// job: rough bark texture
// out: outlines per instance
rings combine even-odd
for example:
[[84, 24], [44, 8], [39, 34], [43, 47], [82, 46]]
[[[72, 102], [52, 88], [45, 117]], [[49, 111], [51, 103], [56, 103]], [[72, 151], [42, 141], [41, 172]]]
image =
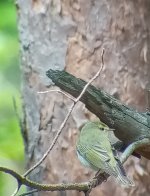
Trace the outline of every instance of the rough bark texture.
[[[150, 12], [150, 0], [121, 0], [123, 1], [113, 0], [109, 1], [101, 0], [17, 0], [18, 22], [20, 37], [22, 58], [21, 59], [23, 78], [23, 85], [22, 83], [25, 120], [25, 124], [23, 133], [25, 144], [27, 167], [33, 165], [43, 154], [49, 145], [53, 138], [68, 109], [70, 102], [60, 95], [54, 94], [39, 95], [36, 91], [45, 90], [49, 83], [49, 81], [45, 74], [48, 69], [64, 69], [74, 75], [87, 81], [97, 70], [100, 62], [101, 49], [104, 47], [106, 51], [105, 56], [105, 66], [100, 78], [93, 85], [104, 89], [109, 93], [115, 96], [127, 104], [141, 111], [146, 110], [145, 88], [148, 83], [148, 75], [150, 59], [150, 52], [149, 48], [150, 42], [149, 34]], [[78, 182], [89, 178], [91, 173], [89, 169], [84, 169], [76, 158], [75, 149], [75, 144], [79, 126], [88, 119], [94, 119], [93, 115], [86, 110], [81, 104], [78, 104], [56, 145], [46, 161], [34, 172], [29, 176], [34, 180], [50, 183], [69, 182]], [[149, 183], [150, 179], [149, 174], [150, 168], [146, 160], [131, 159], [126, 165], [127, 170], [134, 179], [137, 185], [135, 189], [125, 190], [114, 183], [112, 179], [102, 185], [94, 190], [90, 195], [103, 195], [107, 196], [114, 195], [149, 195], [150, 191]], [[67, 192], [41, 193], [38, 195], [83, 195], [83, 193], [73, 192]]]
[[[120, 140], [124, 142], [124, 144], [128, 145], [143, 138], [150, 138], [150, 125], [149, 127], [150, 115], [147, 113], [140, 113], [127, 106], [123, 104], [119, 101], [105, 92], [90, 85], [86, 91], [81, 98], [81, 100], [85, 105], [87, 109], [88, 109], [98, 117], [105, 123], [110, 127], [115, 129], [114, 133], [116, 137]], [[66, 92], [70, 94], [75, 97], [79, 96], [79, 95], [86, 84], [86, 82], [80, 79], [79, 79], [68, 73], [63, 71], [53, 70], [47, 70], [47, 76], [59, 87]], [[150, 160], [150, 144], [137, 150], [141, 155]]]

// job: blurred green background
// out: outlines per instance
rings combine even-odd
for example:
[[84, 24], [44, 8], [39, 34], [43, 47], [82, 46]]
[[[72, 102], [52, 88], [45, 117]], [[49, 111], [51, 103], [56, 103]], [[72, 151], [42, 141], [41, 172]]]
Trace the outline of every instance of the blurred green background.
[[[20, 88], [20, 81], [19, 58], [19, 45], [17, 27], [17, 18], [15, 6], [13, 0], [1, 0], [0, 3], [0, 166], [6, 166], [10, 168], [14, 169], [20, 173], [23, 173], [22, 169], [24, 168], [24, 154], [23, 143], [20, 131], [19, 124], [15, 112], [13, 104], [13, 96], [15, 99], [19, 114], [21, 109]], [[0, 172], [0, 196], [5, 196], [9, 195], [13, 192], [16, 187], [16, 183], [14, 179], [8, 175], [4, 174]]]

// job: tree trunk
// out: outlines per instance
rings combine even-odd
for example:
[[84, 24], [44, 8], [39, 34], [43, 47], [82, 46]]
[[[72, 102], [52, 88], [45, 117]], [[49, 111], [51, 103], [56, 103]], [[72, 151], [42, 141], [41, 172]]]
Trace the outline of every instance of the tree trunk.
[[[23, 134], [26, 154], [27, 168], [29, 168], [40, 159], [52, 141], [69, 108], [70, 100], [66, 100], [62, 95], [55, 93], [39, 94], [36, 92], [46, 90], [53, 87], [45, 74], [48, 69], [64, 69], [76, 76], [88, 81], [98, 69], [101, 59], [101, 53], [103, 46], [105, 49], [105, 54], [104, 59], [105, 65], [100, 77], [93, 85], [102, 88], [119, 99], [123, 102], [143, 112], [146, 108], [145, 89], [148, 82], [148, 75], [150, 59], [150, 52], [149, 48], [150, 42], [149, 34], [150, 12], [150, 1], [146, 0], [142, 1], [124, 0], [120, 1], [114, 0], [110, 1], [96, 0], [17, 0], [18, 22], [19, 33], [20, 33], [22, 82], [22, 91], [24, 110], [24, 127]], [[73, 112], [54, 148], [50, 153], [47, 159], [34, 172], [30, 174], [30, 178], [39, 182], [46, 183], [76, 182], [87, 181], [91, 176], [91, 171], [81, 165], [77, 159], [75, 149], [75, 145], [79, 127], [88, 119], [96, 118], [85, 109], [83, 105], [79, 103]], [[148, 162], [145, 160], [140, 160], [131, 158], [126, 165], [127, 172], [131, 175], [136, 183], [136, 188], [127, 190], [122, 188], [111, 179], [92, 191], [91, 195], [103, 195], [107, 196], [114, 195], [149, 195], [150, 191], [149, 184], [150, 178], [148, 175]], [[74, 192], [66, 191], [68, 192], [39, 193], [39, 195], [83, 195], [83, 193]]]

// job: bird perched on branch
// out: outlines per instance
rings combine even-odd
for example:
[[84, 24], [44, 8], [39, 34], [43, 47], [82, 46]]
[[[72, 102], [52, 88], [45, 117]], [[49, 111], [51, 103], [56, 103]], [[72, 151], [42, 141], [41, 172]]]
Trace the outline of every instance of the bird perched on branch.
[[108, 132], [112, 130], [108, 126], [101, 122], [89, 122], [85, 124], [81, 130], [79, 138], [78, 137], [76, 148], [78, 157], [82, 164], [91, 168], [95, 170], [96, 171], [100, 171], [105, 172], [111, 176], [115, 177], [116, 180], [122, 185], [126, 187], [134, 186], [134, 183], [128, 178], [122, 165], [119, 159], [115, 150], [111, 145], [110, 140], [109, 142]]

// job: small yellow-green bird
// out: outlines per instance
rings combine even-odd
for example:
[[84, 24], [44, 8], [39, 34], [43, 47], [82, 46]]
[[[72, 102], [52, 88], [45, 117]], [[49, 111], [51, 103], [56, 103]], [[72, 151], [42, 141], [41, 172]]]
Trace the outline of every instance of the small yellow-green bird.
[[109, 140], [108, 133], [111, 130], [108, 126], [101, 122], [89, 122], [85, 124], [81, 130], [79, 138], [78, 137], [76, 148], [78, 157], [82, 164], [91, 168], [97, 171], [101, 170], [99, 171], [105, 172], [110, 175], [116, 178], [119, 183], [126, 187], [134, 186], [134, 183], [127, 177], [124, 169], [120, 162], [114, 149], [113, 149]]

